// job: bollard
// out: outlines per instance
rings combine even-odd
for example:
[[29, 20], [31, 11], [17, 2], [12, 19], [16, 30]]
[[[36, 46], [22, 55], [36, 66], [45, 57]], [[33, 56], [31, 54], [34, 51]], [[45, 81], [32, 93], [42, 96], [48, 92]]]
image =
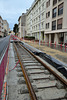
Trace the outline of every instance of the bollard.
[[49, 45], [49, 40], [47, 43], [48, 47]]
[[41, 41], [41, 46], [42, 44], [42, 39]]
[[55, 43], [55, 49], [56, 47], [56, 41]]

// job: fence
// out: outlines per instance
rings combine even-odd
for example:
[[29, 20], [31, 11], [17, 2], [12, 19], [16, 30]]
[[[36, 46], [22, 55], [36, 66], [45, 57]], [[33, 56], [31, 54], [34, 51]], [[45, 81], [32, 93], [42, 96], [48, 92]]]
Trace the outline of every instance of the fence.
[[[47, 43], [44, 41], [40, 41], [40, 45], [49, 47], [53, 49], [59, 50], [63, 52], [67, 52], [67, 46], [63, 44], [56, 44], [56, 41], [55, 43], [51, 43], [47, 42]], [[34, 43], [39, 44], [39, 41], [35, 40], [37, 41], [33, 40], [29, 40], [29, 42], [33, 42]]]
[[[40, 45], [46, 46], [51, 48], [54, 49], [59, 50], [63, 52], [67, 52], [67, 45], [65, 45], [61, 43], [62, 44], [57, 44], [56, 42], [54, 43], [49, 43], [49, 40], [47, 43], [44, 41], [40, 41]], [[39, 44], [39, 40], [30, 40], [24, 39], [25, 43], [27, 40], [27, 42], [31, 42]], [[13, 39], [18, 38], [19, 40], [23, 40], [23, 39], [16, 36], [11, 36], [15, 38]]]
[[53, 49], [59, 50], [63, 52], [67, 52], [67, 46], [63, 44], [56, 44], [56, 41], [55, 43], [51, 43], [47, 42], [47, 43], [41, 41], [41, 45], [49, 47]]
[[9, 45], [6, 49], [2, 59], [0, 65], [0, 97], [1, 99], [1, 95], [3, 84], [5, 73], [6, 66], [7, 62], [8, 53]]

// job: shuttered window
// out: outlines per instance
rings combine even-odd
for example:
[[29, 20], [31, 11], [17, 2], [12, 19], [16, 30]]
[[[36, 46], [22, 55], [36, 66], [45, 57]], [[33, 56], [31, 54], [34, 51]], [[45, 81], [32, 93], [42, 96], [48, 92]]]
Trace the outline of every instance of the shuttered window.
[[58, 6], [58, 15], [59, 15], [63, 14], [63, 2], [62, 4]]
[[62, 29], [62, 24], [63, 18], [59, 19], [57, 21], [57, 29]]
[[56, 20], [52, 22], [52, 30], [56, 30]]

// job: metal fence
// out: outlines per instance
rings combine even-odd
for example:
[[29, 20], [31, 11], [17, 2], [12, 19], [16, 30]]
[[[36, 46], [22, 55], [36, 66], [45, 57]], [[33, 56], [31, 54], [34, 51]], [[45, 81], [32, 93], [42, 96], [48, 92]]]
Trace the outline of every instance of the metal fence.
[[5, 71], [7, 63], [8, 52], [9, 46], [9, 42], [8, 40], [8, 44], [4, 51], [2, 56], [0, 60], [0, 100], [1, 100], [1, 94], [3, 85], [5, 73]]
[[[67, 45], [61, 44], [56, 44], [56, 42], [54, 43], [49, 43], [49, 40], [47, 43], [44, 41], [40, 41], [40, 45], [46, 46], [51, 48], [54, 49], [59, 50], [63, 52], [67, 52]], [[18, 38], [16, 35], [16, 39], [17, 38], [20, 40], [24, 40], [26, 42], [30, 42], [34, 43], [39, 44], [39, 40], [30, 40]]]
[[[50, 43], [49, 42], [45, 43], [45, 41], [41, 41], [40, 44], [40, 45], [49, 47], [53, 49], [59, 50], [63, 52], [67, 52], [67, 46], [63, 44]], [[33, 41], [38, 44], [40, 43], [38, 41]]]

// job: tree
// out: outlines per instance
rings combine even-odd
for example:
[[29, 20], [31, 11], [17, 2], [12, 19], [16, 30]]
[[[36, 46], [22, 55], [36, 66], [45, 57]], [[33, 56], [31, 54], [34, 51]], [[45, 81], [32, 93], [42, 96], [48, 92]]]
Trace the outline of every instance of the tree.
[[15, 24], [13, 29], [13, 33], [14, 31], [16, 36], [17, 34], [19, 29], [18, 28], [18, 24]]

